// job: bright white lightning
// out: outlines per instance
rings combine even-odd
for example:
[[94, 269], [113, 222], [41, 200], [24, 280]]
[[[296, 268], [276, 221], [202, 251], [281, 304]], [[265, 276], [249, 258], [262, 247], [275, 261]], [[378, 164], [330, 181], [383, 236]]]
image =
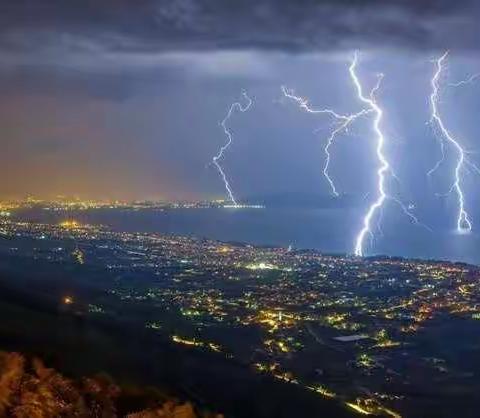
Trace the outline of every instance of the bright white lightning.
[[442, 154], [442, 158], [429, 173], [429, 175], [436, 171], [445, 158], [444, 150], [446, 141], [452, 145], [458, 153], [458, 157], [455, 169], [455, 180], [449, 192], [455, 191], [457, 195], [458, 201], [457, 232], [462, 233], [469, 233], [472, 229], [472, 224], [465, 209], [465, 199], [461, 183], [461, 179], [465, 164], [476, 166], [467, 161], [464, 150], [458, 141], [452, 135], [446, 127], [440, 114], [438, 108], [440, 89], [439, 82], [443, 69], [443, 65], [448, 56], [448, 51], [435, 61], [436, 65], [436, 70], [431, 80], [431, 84], [432, 92], [430, 97], [431, 113], [432, 111], [431, 119], [432, 123], [434, 122], [439, 129]]
[[384, 135], [380, 127], [383, 115], [383, 111], [376, 102], [375, 94], [380, 86], [383, 75], [380, 76], [377, 84], [371, 92], [369, 97], [365, 97], [362, 86], [356, 73], [356, 67], [358, 59], [358, 55], [356, 52], [350, 68], [350, 75], [356, 87], [359, 100], [366, 104], [375, 114], [373, 125], [374, 130], [377, 136], [377, 143], [376, 152], [380, 165], [377, 171], [378, 181], [378, 198], [370, 207], [364, 218], [363, 227], [357, 236], [355, 246], [355, 255], [360, 257], [364, 255], [363, 247], [365, 238], [367, 234], [371, 234], [371, 223], [372, 219], [378, 210], [382, 208], [387, 196], [385, 189], [385, 178], [390, 166], [384, 155], [383, 150], [385, 139]]
[[386, 199], [391, 200], [398, 204], [402, 211], [412, 222], [425, 228], [431, 230], [429, 227], [419, 222], [416, 216], [410, 212], [410, 207], [405, 206], [400, 200], [387, 194], [386, 189], [386, 180], [387, 174], [398, 180], [389, 163], [384, 153], [385, 136], [381, 128], [381, 124], [383, 116], [383, 111], [377, 102], [375, 96], [380, 87], [383, 78], [383, 74], [379, 75], [377, 82], [368, 97], [365, 96], [362, 85], [356, 73], [358, 58], [358, 54], [356, 51], [354, 57], [350, 66], [349, 70], [351, 78], [356, 88], [358, 97], [360, 101], [367, 105], [370, 111], [374, 113], [373, 128], [377, 138], [376, 154], [379, 162], [379, 166], [377, 172], [378, 183], [377, 184], [378, 196], [367, 212], [363, 220], [363, 226], [356, 238], [354, 254], [360, 257], [364, 256], [364, 242], [367, 235], [373, 235], [370, 224], [378, 211], [380, 219]]
[[232, 189], [225, 173], [222, 167], [219, 162], [224, 156], [225, 151], [229, 148], [233, 140], [233, 136], [227, 126], [228, 121], [236, 109], [242, 113], [247, 111], [252, 105], [252, 101], [245, 91], [243, 91], [242, 94], [246, 101], [246, 103], [243, 107], [240, 102], [236, 102], [231, 105], [227, 114], [220, 124], [222, 127], [227, 138], [227, 142], [222, 146], [217, 154], [213, 157], [212, 162], [216, 167], [224, 183], [228, 196], [230, 200], [234, 206], [239, 206], [234, 196]]
[[[383, 149], [385, 140], [384, 135], [380, 128], [383, 112], [376, 102], [375, 96], [380, 87], [384, 75], [380, 75], [376, 84], [370, 92], [369, 97], [364, 95], [362, 86], [356, 74], [356, 70], [358, 59], [358, 55], [355, 51], [354, 57], [350, 65], [349, 70], [350, 77], [356, 89], [358, 98], [366, 107], [357, 113], [349, 115], [342, 115], [330, 109], [315, 109], [311, 107], [306, 99], [295, 95], [285, 87], [282, 87], [282, 91], [285, 97], [293, 100], [304, 110], [309, 113], [316, 114], [325, 114], [331, 116], [335, 120], [336, 126], [328, 138], [324, 150], [326, 157], [323, 173], [329, 184], [332, 191], [333, 195], [338, 196], [335, 185], [329, 173], [329, 168], [331, 159], [330, 148], [335, 141], [336, 137], [343, 132], [347, 132], [350, 125], [360, 117], [369, 114], [375, 114], [373, 128], [377, 136], [377, 145], [376, 152], [380, 165], [377, 171], [378, 179], [378, 189], [379, 197], [371, 206], [364, 219], [363, 227], [356, 239], [355, 248], [355, 255], [360, 256], [364, 254], [363, 248], [366, 235], [374, 235], [371, 231], [371, 222], [377, 211], [381, 211], [386, 200], [389, 199], [398, 204], [405, 215], [411, 219], [412, 223], [422, 226], [430, 230], [426, 225], [421, 224], [417, 218], [410, 212], [410, 208], [406, 206], [397, 198], [387, 195], [385, 188], [385, 181], [387, 173], [398, 180], [391, 168], [383, 152]], [[379, 224], [381, 217], [378, 217]], [[380, 224], [377, 228], [381, 229]]]
[[480, 79], [480, 73], [478, 73], [471, 76], [465, 80], [462, 80], [458, 82], [454, 83], [449, 83], [448, 86], [453, 87], [460, 87], [466, 85], [468, 85], [473, 83], [478, 79]]
[[284, 96], [294, 101], [304, 110], [309, 113], [316, 114], [327, 114], [335, 119], [336, 126], [327, 139], [324, 151], [326, 157], [323, 169], [323, 174], [329, 185], [332, 193], [337, 198], [339, 195], [334, 182], [329, 172], [331, 158], [330, 149], [334, 142], [337, 136], [343, 132], [346, 132], [350, 126], [355, 120], [364, 115], [372, 111], [369, 109], [364, 109], [357, 113], [348, 115], [342, 115], [330, 109], [315, 109], [310, 106], [307, 99], [297, 96], [290, 90], [289, 90], [284, 86], [281, 87]]

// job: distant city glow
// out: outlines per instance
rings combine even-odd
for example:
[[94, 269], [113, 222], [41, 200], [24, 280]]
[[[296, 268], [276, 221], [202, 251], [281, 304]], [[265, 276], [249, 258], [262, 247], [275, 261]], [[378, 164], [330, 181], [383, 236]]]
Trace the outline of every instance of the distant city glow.
[[246, 268], [250, 270], [273, 270], [277, 269], [277, 266], [264, 262], [259, 262], [261, 263], [250, 264], [246, 265]]
[[[406, 402], [395, 393], [407, 382], [410, 389], [417, 389], [413, 371], [397, 373], [397, 366], [410, 344], [419, 344], [418, 335], [438, 322], [433, 319], [442, 317], [442, 323], [448, 324], [447, 318], [474, 320], [480, 315], [478, 268], [459, 264], [384, 258], [359, 259], [355, 257], [330, 256], [306, 250], [287, 251], [283, 248], [227, 244], [211, 240], [153, 233], [117, 232], [98, 225], [88, 225], [81, 228], [65, 228], [58, 224], [19, 222], [8, 220], [4, 224], [6, 236], [24, 240], [34, 248], [41, 239], [43, 249], [35, 255], [40, 259], [64, 264], [75, 263], [75, 269], [83, 269], [83, 263], [104, 267], [106, 277], [123, 277], [148, 274], [159, 280], [144, 281], [116, 279], [97, 283], [105, 292], [85, 293], [85, 307], [75, 305], [87, 317], [114, 316], [120, 311], [125, 315], [148, 307], [152, 314], [140, 320], [147, 331], [166, 337], [187, 349], [208, 351], [217, 356], [246, 361], [255, 371], [326, 398], [333, 398], [361, 414], [401, 417], [396, 410], [415, 400], [405, 394]], [[431, 377], [441, 370], [445, 388], [458, 387], [459, 379], [453, 364], [452, 372], [431, 346], [422, 346], [422, 355], [411, 354], [412, 371], [423, 366], [423, 373]], [[302, 367], [304, 353], [317, 353], [327, 346], [345, 356], [345, 361], [322, 364], [318, 370]], [[213, 339], [219, 329], [231, 331], [233, 339]], [[340, 384], [334, 380], [327, 382], [325, 377], [333, 372], [345, 375]], [[74, 305], [73, 296], [67, 295], [60, 298], [63, 305]], [[59, 242], [75, 243], [75, 247], [59, 247]], [[238, 336], [245, 344], [234, 344]], [[373, 390], [381, 383], [383, 392]], [[359, 385], [368, 389], [369, 393], [358, 389]], [[161, 316], [166, 308], [169, 314]]]
[[267, 208], [263, 205], [254, 205], [242, 204], [238, 204], [230, 205], [226, 204], [222, 207], [229, 209], [263, 209]]
[[61, 227], [68, 229], [77, 228], [80, 226], [79, 222], [78, 222], [74, 220], [65, 220], [67, 221], [62, 221], [60, 224]]

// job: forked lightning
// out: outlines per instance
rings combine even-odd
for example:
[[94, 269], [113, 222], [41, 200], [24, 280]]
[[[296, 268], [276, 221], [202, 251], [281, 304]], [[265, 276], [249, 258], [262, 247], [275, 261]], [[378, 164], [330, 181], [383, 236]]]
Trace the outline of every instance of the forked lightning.
[[212, 162], [216, 167], [220, 175], [223, 182], [229, 199], [235, 207], [239, 205], [235, 197], [230, 184], [225, 173], [225, 172], [219, 162], [223, 158], [226, 151], [230, 146], [233, 140], [233, 136], [227, 126], [228, 121], [236, 109], [241, 112], [245, 112], [252, 106], [252, 101], [245, 91], [242, 94], [246, 101], [246, 104], [242, 106], [241, 102], [236, 102], [231, 105], [227, 114], [223, 120], [222, 119], [221, 125], [227, 138], [227, 142], [222, 146], [217, 154], [213, 157]]

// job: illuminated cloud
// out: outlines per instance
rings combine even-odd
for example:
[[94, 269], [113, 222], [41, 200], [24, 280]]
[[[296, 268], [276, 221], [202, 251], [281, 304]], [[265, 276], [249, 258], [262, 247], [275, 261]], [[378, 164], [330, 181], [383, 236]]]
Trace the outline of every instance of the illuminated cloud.
[[3, 4], [0, 9], [0, 24], [2, 35], [2, 50], [7, 51], [37, 51], [39, 46], [54, 53], [56, 49], [66, 48], [73, 51], [108, 51], [140, 53], [177, 50], [270, 49], [291, 51], [328, 50], [374, 46], [383, 47], [397, 46], [417, 49], [434, 48], [477, 48], [480, 31], [477, 24], [480, 8], [477, 1], [469, 0], [455, 2], [448, 0], [385, 0], [381, 1], [371, 0], [245, 0], [233, 3], [222, 0], [147, 0], [142, 2], [125, 0], [96, 2], [51, 0], [36, 2], [22, 0]]

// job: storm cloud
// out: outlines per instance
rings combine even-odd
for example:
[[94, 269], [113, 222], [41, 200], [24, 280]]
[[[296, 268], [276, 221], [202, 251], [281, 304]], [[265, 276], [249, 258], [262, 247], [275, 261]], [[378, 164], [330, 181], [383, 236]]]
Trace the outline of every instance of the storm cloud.
[[32, 52], [44, 49], [77, 51], [146, 52], [245, 49], [269, 49], [295, 52], [375, 47], [385, 48], [394, 47], [421, 49], [473, 49], [478, 47], [480, 7], [474, 0], [453, 1], [449, 0], [253, 0], [232, 1], [218, 0], [145, 0], [139, 1], [117, 0], [45, 0], [41, 1], [22, 0], [13, 2], [5, 2], [0, 6], [1, 48], [5, 52]]
[[[386, 110], [386, 125], [396, 137], [405, 137], [404, 147], [393, 141], [388, 144], [400, 177], [413, 186], [409, 200], [421, 202], [429, 185], [420, 181], [436, 157], [437, 143], [427, 127], [429, 84], [432, 68], [431, 59], [451, 48], [451, 80], [459, 80], [479, 71], [479, 1], [470, 0], [220, 0], [20, 0], [0, 2], [0, 176], [9, 180], [0, 185], [0, 195], [11, 196], [34, 193], [44, 196], [73, 193], [96, 198], [222, 198], [223, 186], [208, 163], [225, 139], [218, 123], [243, 88], [254, 98], [255, 106], [249, 113], [231, 119], [231, 128], [237, 138], [224, 163], [237, 193], [244, 196], [289, 192], [329, 194], [321, 173], [324, 137], [329, 120], [312, 120], [281, 99], [280, 85], [285, 84], [320, 106], [331, 106], [345, 113], [358, 111], [347, 72], [352, 48], [361, 50], [360, 72], [369, 86], [378, 71], [386, 74], [381, 97]], [[375, 176], [368, 138], [361, 141], [338, 141], [332, 173], [344, 193], [370, 193]], [[477, 149], [473, 142], [478, 136], [475, 112], [464, 112], [448, 121], [470, 149]], [[478, 109], [477, 90], [458, 89], [451, 106], [464, 99], [468, 108]], [[365, 135], [369, 127], [360, 125], [355, 135]], [[438, 190], [449, 181], [440, 176]]]

